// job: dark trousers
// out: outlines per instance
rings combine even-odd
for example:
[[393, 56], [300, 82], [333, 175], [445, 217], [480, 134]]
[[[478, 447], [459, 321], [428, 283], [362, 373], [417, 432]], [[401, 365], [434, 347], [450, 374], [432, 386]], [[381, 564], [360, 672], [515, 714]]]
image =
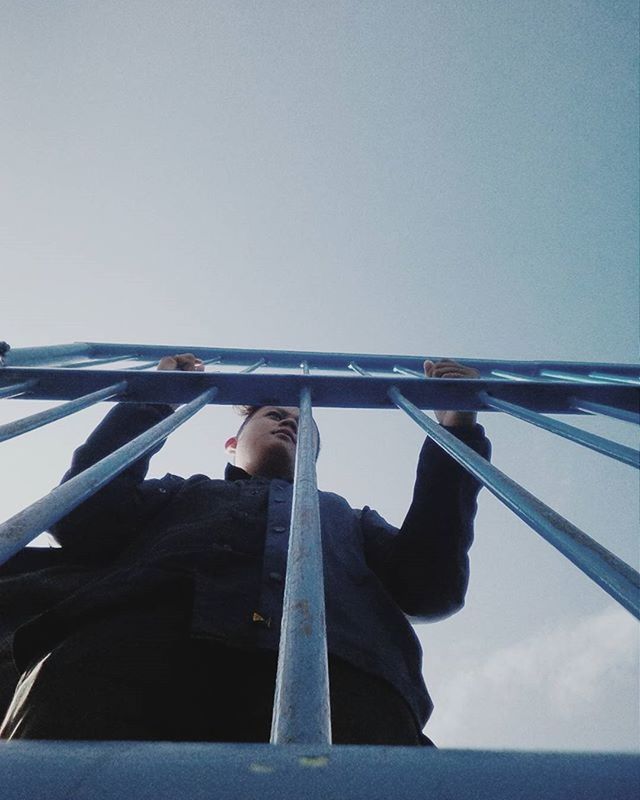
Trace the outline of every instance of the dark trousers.
[[[91, 625], [74, 634], [24, 673], [0, 732], [0, 738], [49, 739], [204, 741], [221, 742], [269, 742], [277, 658], [274, 652], [240, 650], [210, 639], [193, 639], [169, 629], [161, 632], [156, 626], [124, 625], [120, 619]], [[335, 744], [427, 745], [432, 743], [423, 736], [406, 702], [387, 681], [359, 670], [341, 659], [329, 656], [332, 737]]]

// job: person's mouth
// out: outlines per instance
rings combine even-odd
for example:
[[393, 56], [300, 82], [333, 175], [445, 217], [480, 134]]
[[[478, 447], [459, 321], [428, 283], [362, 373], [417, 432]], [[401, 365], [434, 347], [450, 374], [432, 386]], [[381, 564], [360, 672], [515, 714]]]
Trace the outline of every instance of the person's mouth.
[[276, 434], [280, 434], [284, 435], [294, 444], [296, 444], [296, 438], [292, 431], [291, 431], [287, 429], [279, 429], [273, 432]]

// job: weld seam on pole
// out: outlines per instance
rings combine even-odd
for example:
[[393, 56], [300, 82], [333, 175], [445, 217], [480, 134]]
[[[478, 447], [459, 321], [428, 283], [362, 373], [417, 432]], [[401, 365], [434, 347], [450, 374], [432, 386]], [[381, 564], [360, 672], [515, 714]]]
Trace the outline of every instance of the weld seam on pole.
[[473, 475], [520, 518], [573, 563], [634, 616], [640, 619], [640, 575], [635, 570], [529, 492], [431, 419], [402, 395], [396, 387], [391, 387], [387, 393], [394, 404], [405, 411], [439, 445]]
[[331, 729], [321, 529], [315, 465], [315, 452], [310, 390], [305, 385], [300, 394], [300, 412], [293, 491], [293, 500], [276, 683], [271, 734], [271, 744], [331, 745]]
[[157, 424], [103, 459], [59, 486], [0, 525], [0, 565], [19, 551], [37, 536], [74, 509], [170, 434], [211, 400], [218, 391], [215, 386], [201, 394], [170, 417]]
[[67, 402], [61, 405], [5, 424], [0, 426], [0, 442], [8, 440], [67, 416], [115, 395], [125, 393], [128, 384], [124, 381]]
[[576, 427], [557, 420], [550, 419], [541, 414], [520, 406], [492, 396], [483, 391], [478, 395], [485, 405], [501, 411], [581, 445], [640, 470], [640, 453], [632, 448], [617, 443], [605, 438], [582, 430]]

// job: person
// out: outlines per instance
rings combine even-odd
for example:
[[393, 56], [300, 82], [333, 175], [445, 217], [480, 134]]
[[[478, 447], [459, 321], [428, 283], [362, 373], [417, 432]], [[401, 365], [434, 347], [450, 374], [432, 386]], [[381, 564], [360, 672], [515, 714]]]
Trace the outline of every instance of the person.
[[[55, 525], [52, 529], [67, 563], [68, 595], [19, 626], [13, 641], [13, 657], [21, 677], [0, 731], [4, 739], [98, 739], [263, 742], [269, 741], [282, 607], [299, 409], [267, 405], [245, 408], [245, 421], [225, 445], [232, 459], [222, 480], [198, 474], [185, 479], [174, 475], [145, 480], [151, 453], [141, 458]], [[412, 503], [399, 530], [369, 507], [354, 509], [338, 494], [320, 491], [333, 743], [408, 745], [432, 744], [421, 732], [433, 707], [421, 673], [421, 647], [407, 616], [440, 619], [460, 610], [464, 602], [479, 482], [429, 438], [421, 449]], [[161, 404], [119, 403], [74, 455], [66, 481], [172, 413], [175, 408]], [[491, 447], [473, 412], [436, 411], [439, 423], [488, 459]], [[428, 378], [477, 377], [478, 371], [449, 359], [423, 365]], [[161, 359], [159, 370], [203, 370], [203, 362], [190, 352]]]

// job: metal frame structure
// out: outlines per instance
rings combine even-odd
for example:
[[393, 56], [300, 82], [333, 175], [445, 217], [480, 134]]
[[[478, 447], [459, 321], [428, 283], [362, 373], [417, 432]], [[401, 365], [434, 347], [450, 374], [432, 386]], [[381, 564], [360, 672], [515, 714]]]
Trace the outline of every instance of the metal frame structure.
[[[297, 450], [284, 607], [271, 742], [275, 744], [330, 746], [330, 717], [319, 514], [312, 437], [312, 407], [400, 408], [432, 438], [520, 517], [635, 616], [640, 618], [640, 577], [637, 572], [430, 419], [423, 410], [443, 408], [506, 413], [639, 469], [639, 452], [545, 416], [549, 414], [597, 414], [635, 424], [640, 423], [640, 366], [625, 364], [459, 359], [480, 372], [475, 379], [427, 379], [421, 368], [426, 357], [106, 343], [82, 343], [11, 350], [0, 343], [0, 398], [63, 400], [63, 404], [0, 427], [1, 442], [103, 401], [183, 403], [180, 410], [0, 525], [0, 563], [7, 560], [208, 404], [274, 404], [300, 407], [300, 432]], [[194, 352], [212, 368], [203, 372], [154, 371], [160, 358], [180, 352]]]

